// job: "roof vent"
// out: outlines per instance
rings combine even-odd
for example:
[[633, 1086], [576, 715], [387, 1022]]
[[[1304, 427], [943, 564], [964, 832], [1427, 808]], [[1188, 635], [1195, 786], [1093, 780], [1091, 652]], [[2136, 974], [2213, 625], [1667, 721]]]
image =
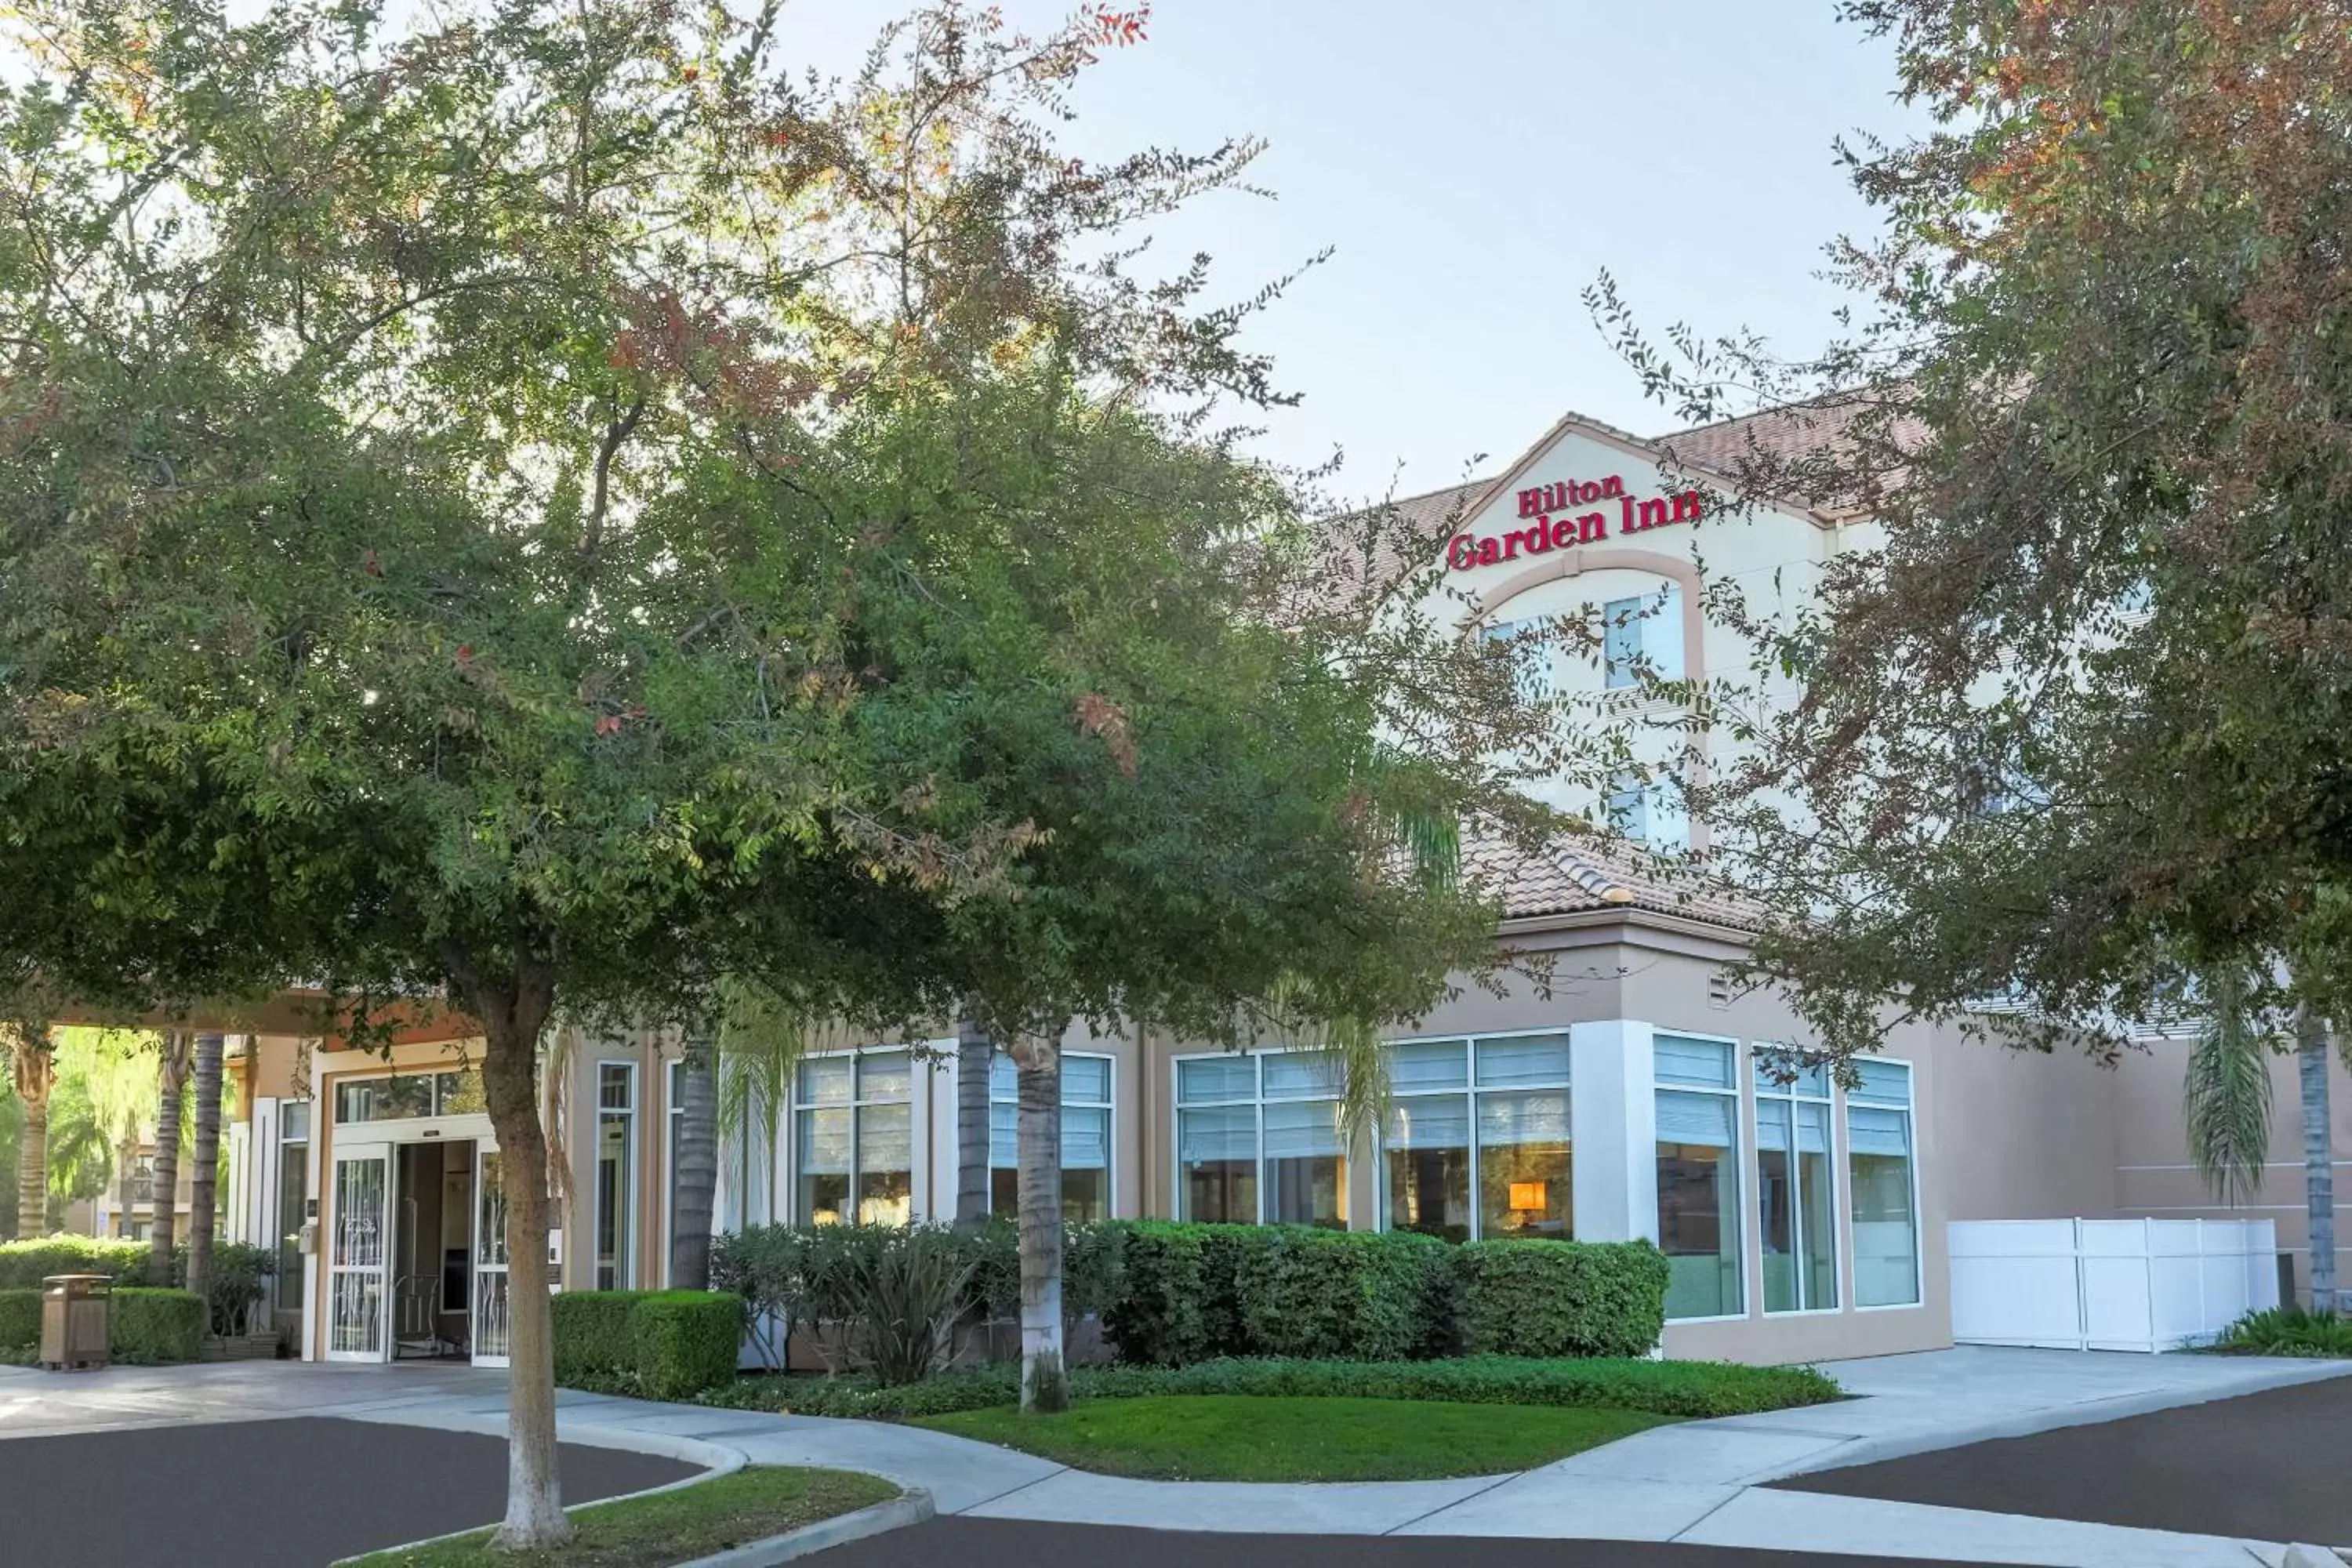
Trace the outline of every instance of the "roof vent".
[[1731, 1003], [1732, 992], [1731, 979], [1727, 972], [1718, 970], [1710, 974], [1707, 989], [1709, 1006], [1718, 1010], [1727, 1009]]

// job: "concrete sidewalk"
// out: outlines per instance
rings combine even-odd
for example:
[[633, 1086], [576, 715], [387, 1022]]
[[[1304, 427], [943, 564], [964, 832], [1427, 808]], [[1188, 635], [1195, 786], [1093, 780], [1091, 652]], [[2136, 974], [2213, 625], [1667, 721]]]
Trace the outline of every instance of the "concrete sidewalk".
[[[1664, 1426], [1519, 1476], [1408, 1483], [1270, 1485], [1147, 1482], [1087, 1474], [1035, 1458], [909, 1426], [721, 1410], [567, 1393], [558, 1402], [565, 1440], [668, 1453], [728, 1449], [755, 1463], [825, 1465], [870, 1471], [931, 1490], [940, 1514], [1197, 1531], [1626, 1540], [2080, 1568], [2277, 1568], [2284, 1544], [1760, 1488], [1762, 1482], [1808, 1471], [2187, 1405], [2352, 1373], [2352, 1364], [2242, 1358], [1963, 1349], [1826, 1366], [1858, 1397], [1828, 1406]], [[360, 1368], [248, 1363], [58, 1376], [0, 1370], [0, 1438], [113, 1426], [319, 1413], [469, 1432], [499, 1431], [505, 1415], [504, 1374], [454, 1368]]]

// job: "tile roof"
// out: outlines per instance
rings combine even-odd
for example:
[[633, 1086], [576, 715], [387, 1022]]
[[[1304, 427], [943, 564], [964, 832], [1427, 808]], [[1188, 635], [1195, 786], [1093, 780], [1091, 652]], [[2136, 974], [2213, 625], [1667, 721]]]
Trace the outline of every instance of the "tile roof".
[[1597, 833], [1560, 835], [1537, 851], [1497, 837], [1475, 837], [1465, 846], [1465, 870], [1474, 884], [1502, 900], [1506, 919], [1515, 920], [1560, 914], [1630, 909], [1666, 913], [1737, 931], [1752, 932], [1762, 925], [1762, 908], [1694, 868], [1657, 858], [1643, 847]]

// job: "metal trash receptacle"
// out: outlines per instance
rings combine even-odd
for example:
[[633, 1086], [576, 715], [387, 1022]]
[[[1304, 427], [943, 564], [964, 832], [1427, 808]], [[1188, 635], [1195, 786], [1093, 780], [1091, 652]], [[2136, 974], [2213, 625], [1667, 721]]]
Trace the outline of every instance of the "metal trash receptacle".
[[44, 1278], [39, 1363], [45, 1369], [58, 1370], [101, 1367], [108, 1363], [112, 1277], [101, 1274], [66, 1274]]

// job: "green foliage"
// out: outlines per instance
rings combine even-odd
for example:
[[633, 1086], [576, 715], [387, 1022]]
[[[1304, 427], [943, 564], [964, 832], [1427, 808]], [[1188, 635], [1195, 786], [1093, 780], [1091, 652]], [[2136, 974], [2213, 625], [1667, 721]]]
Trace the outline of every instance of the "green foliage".
[[1663, 1330], [1670, 1268], [1662, 1253], [1647, 1241], [1597, 1243], [1541, 1240], [1489, 1240], [1465, 1245], [1455, 1255], [1464, 1287], [1462, 1307], [1466, 1348], [1474, 1354], [1543, 1357], [1580, 1356], [1619, 1357], [1642, 1355], [1657, 1343]]
[[630, 1290], [566, 1291], [552, 1297], [554, 1377], [559, 1384], [568, 1385], [623, 1380], [634, 1374], [637, 1363], [634, 1321], [635, 1308], [648, 1293]]
[[110, 1314], [110, 1353], [114, 1360], [134, 1363], [194, 1362], [199, 1358], [207, 1319], [205, 1303], [191, 1292], [176, 1289], [117, 1287], [112, 1292]]
[[1174, 1366], [1220, 1356], [1248, 1353], [1236, 1279], [1243, 1258], [1265, 1239], [1261, 1227], [1140, 1220], [1110, 1223], [1120, 1234], [1122, 1270], [1118, 1289], [1102, 1313], [1105, 1331], [1116, 1342], [1122, 1361]]
[[2231, 1205], [2251, 1199], [2261, 1189], [2269, 1149], [2273, 1100], [2271, 1058], [2278, 1047], [2273, 1034], [2248, 1005], [2243, 979], [2233, 967], [2216, 969], [2203, 989], [2207, 1015], [2184, 1068], [2182, 1115], [2191, 1160], [2210, 1192]]
[[104, 1274], [112, 1277], [119, 1284], [145, 1285], [150, 1250], [146, 1242], [58, 1235], [47, 1237], [0, 1244], [0, 1289], [37, 1288], [45, 1277], [67, 1273]]
[[2315, 1312], [2294, 1305], [2250, 1312], [2231, 1325], [2218, 1340], [2215, 1348], [2241, 1353], [2314, 1358], [2352, 1358], [2352, 1321], [2333, 1312]]
[[1243, 1334], [1252, 1353], [1283, 1358], [1387, 1360], [1427, 1353], [1447, 1337], [1433, 1318], [1433, 1303], [1442, 1299], [1440, 1279], [1452, 1261], [1453, 1249], [1439, 1239], [1410, 1232], [1336, 1231], [1299, 1227], [1267, 1227], [1239, 1256], [1233, 1282]]
[[969, 1310], [975, 1270], [967, 1248], [950, 1233], [927, 1227], [907, 1227], [891, 1231], [846, 1259], [835, 1288], [839, 1319], [848, 1324], [853, 1360], [884, 1384], [915, 1382], [929, 1373], [937, 1361], [950, 1350], [950, 1339], [956, 1324]]
[[0, 1358], [36, 1347], [39, 1337], [43, 1293], [39, 1289], [10, 1288], [0, 1289]]
[[631, 1322], [635, 1380], [646, 1398], [677, 1401], [727, 1384], [734, 1378], [743, 1326], [741, 1305], [737, 1298], [720, 1291], [670, 1290], [648, 1293], [635, 1303]]
[[[1613, 1408], [1688, 1419], [1742, 1415], [1826, 1403], [1843, 1396], [1834, 1381], [1811, 1368], [1748, 1366], [1739, 1363], [1592, 1358], [1547, 1361], [1485, 1356], [1409, 1362], [1327, 1362], [1228, 1359], [1180, 1367], [1128, 1366], [1078, 1367], [1069, 1373], [1072, 1393], [1080, 1400], [1179, 1394], [1337, 1397]], [[866, 1378], [748, 1377], [701, 1397], [701, 1403], [821, 1415], [893, 1419], [1007, 1405], [1018, 1398], [1018, 1368], [1007, 1365], [950, 1371], [912, 1384], [886, 1388]]]
[[[263, 1331], [269, 1320], [266, 1307], [257, 1309], [268, 1282], [275, 1274], [277, 1260], [274, 1249], [253, 1244], [215, 1240], [207, 1291], [210, 1318], [208, 1332], [220, 1336]], [[184, 1238], [174, 1247], [173, 1285], [185, 1288], [189, 1246]]]

